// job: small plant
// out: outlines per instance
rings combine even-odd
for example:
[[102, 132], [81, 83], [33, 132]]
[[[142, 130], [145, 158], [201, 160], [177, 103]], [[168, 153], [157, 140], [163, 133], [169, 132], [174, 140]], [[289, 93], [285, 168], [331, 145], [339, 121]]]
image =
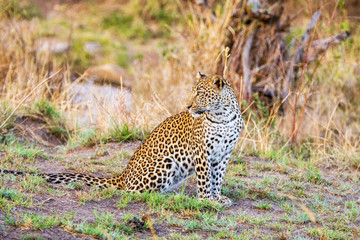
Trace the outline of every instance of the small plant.
[[190, 221], [187, 221], [184, 225], [185, 228], [191, 231], [195, 230], [199, 230], [203, 229], [203, 223], [202, 223], [199, 221], [195, 219], [194, 219]]
[[138, 128], [130, 127], [127, 123], [123, 124], [113, 123], [109, 129], [108, 133], [104, 133], [95, 129], [89, 129], [82, 131], [80, 131], [72, 136], [68, 142], [68, 146], [67, 147], [71, 148], [81, 146], [85, 146], [90, 147], [98, 144], [102, 145], [112, 141], [121, 143], [127, 141], [143, 140], [147, 137], [147, 132], [142, 129]]
[[120, 125], [115, 123], [110, 130], [110, 134], [111, 138], [113, 141], [122, 142], [126, 141], [143, 140], [146, 138], [146, 134], [140, 129], [130, 127], [127, 123]]
[[97, 146], [95, 150], [95, 153], [89, 158], [94, 159], [97, 157], [99, 157], [109, 155], [109, 152], [108, 151], [101, 140], [100, 141], [100, 146]]
[[133, 16], [125, 15], [124, 13], [114, 12], [103, 18], [102, 25], [105, 29], [111, 28], [115, 29], [119, 36], [125, 38], [129, 38], [148, 39], [153, 36], [152, 35], [151, 31], [147, 28], [146, 28], [145, 24], [141, 24], [142, 21], [134, 21], [134, 17]]
[[65, 185], [64, 186], [65, 189], [79, 190], [83, 190], [85, 186], [85, 183], [82, 181], [74, 181], [76, 182], [71, 182]]
[[16, 206], [29, 207], [31, 206], [33, 202], [33, 198], [25, 195], [21, 193], [17, 190], [13, 189], [1, 188], [0, 191], [0, 209], [4, 210], [9, 209]]
[[320, 173], [318, 168], [314, 167], [315, 166], [308, 165], [305, 172], [302, 173], [298, 175], [299, 174], [294, 173], [291, 177], [290, 179], [292, 180], [299, 181], [307, 182], [315, 184], [319, 184], [326, 183], [326, 181], [322, 178], [321, 173]]
[[52, 120], [61, 118], [60, 113], [49, 101], [42, 99], [33, 104], [33, 110], [39, 115], [41, 115]]
[[30, 213], [26, 213], [20, 217], [19, 218], [16, 222], [18, 226], [34, 230], [38, 230], [55, 226], [55, 225], [59, 224], [59, 218], [56, 216], [46, 216], [38, 215]]
[[269, 171], [273, 170], [273, 165], [270, 163], [256, 163], [254, 167], [256, 170], [261, 171]]
[[90, 192], [86, 191], [80, 191], [76, 192], [76, 195], [81, 205], [85, 205], [86, 200], [87, 201], [99, 199], [97, 197], [97, 190], [96, 185], [95, 188], [94, 186]]
[[122, 222], [119, 223], [115, 218], [113, 214], [109, 213], [99, 213], [96, 211], [93, 212], [96, 218], [94, 223], [89, 223], [85, 221], [78, 224], [73, 224], [69, 226], [74, 232], [92, 236], [97, 236], [98, 238], [105, 239], [111, 238], [112, 239], [120, 239], [124, 238], [123, 234], [129, 234], [133, 233], [133, 229]]
[[6, 212], [5, 219], [5, 223], [6, 223], [11, 226], [16, 226], [17, 222], [16, 224], [16, 219], [12, 213], [11, 212], [9, 207]]
[[266, 199], [264, 202], [257, 202], [259, 203], [255, 206], [259, 209], [268, 210], [272, 209], [272, 205], [269, 203], [268, 202]]
[[100, 190], [100, 196], [105, 199], [106, 199], [110, 198], [119, 194], [119, 190], [118, 190], [114, 187], [110, 187], [108, 188], [107, 188]]
[[62, 117], [60, 113], [53, 104], [52, 104], [47, 100], [42, 99], [38, 101], [37, 101], [30, 110], [30, 114], [33, 113], [40, 119], [46, 122], [46, 128], [50, 130], [50, 132], [58, 138], [63, 141], [65, 141], [68, 139], [69, 135], [68, 131], [66, 129], [66, 124]]
[[43, 177], [34, 175], [28, 175], [20, 179], [20, 185], [26, 190], [32, 192], [37, 192], [41, 191], [46, 181]]
[[188, 209], [196, 211], [206, 208], [207, 209], [212, 209], [218, 211], [224, 209], [218, 203], [205, 200], [201, 201], [196, 198], [191, 198], [185, 195], [163, 194], [155, 192], [150, 193], [146, 192], [141, 195], [141, 199], [147, 203], [149, 207], [155, 210], [160, 211], [163, 209], [171, 210], [176, 212], [180, 212]]
[[81, 146], [85, 146], [90, 147], [96, 145], [99, 141], [99, 139], [103, 139], [103, 135], [94, 129], [86, 129], [88, 130], [80, 131], [71, 138], [69, 142], [68, 140], [68, 147], [76, 147], [80, 145]]
[[246, 176], [248, 175], [247, 170], [248, 172], [248, 166], [245, 164], [238, 164], [234, 165], [230, 165], [232, 166], [230, 167], [233, 172], [234, 172], [235, 176]]
[[308, 182], [318, 184], [323, 182], [323, 180], [318, 168], [309, 166], [307, 169], [307, 170], [303, 176], [303, 179], [307, 181]]
[[[13, 115], [8, 119], [12, 111], [12, 108], [8, 105], [6, 101], [3, 101], [0, 105], [0, 126], [2, 126], [0, 130], [0, 142], [4, 141], [6, 136], [5, 133], [6, 133], [14, 127], [14, 125], [15, 115]], [[8, 121], [5, 123], [6, 119]]]
[[136, 193], [128, 193], [124, 192], [119, 195], [119, 199], [116, 204], [117, 207], [121, 209], [124, 208], [126, 208], [129, 203], [133, 201], [137, 201], [141, 199], [141, 195]]
[[259, 119], [257, 118], [255, 118], [255, 121], [259, 121], [257, 120], [262, 119], [268, 120], [267, 119], [269, 116], [269, 107], [265, 105], [265, 102], [260, 101], [260, 99], [258, 93], [254, 93], [256, 94], [253, 94], [254, 101], [257, 108], [258, 109]]
[[27, 235], [25, 235], [21, 236], [21, 240], [44, 240], [46, 239], [40, 236], [29, 234]]
[[288, 214], [290, 214], [295, 208], [295, 207], [292, 203], [287, 201], [281, 200], [280, 205], [284, 211]]
[[9, 155], [8, 154], [8, 159], [20, 158], [32, 162], [34, 161], [36, 157], [48, 159], [47, 158], [42, 149], [36, 147], [32, 147], [15, 141], [8, 144], [8, 145], [5, 150]]
[[132, 16], [128, 16], [121, 14], [120, 14], [117, 12], [113, 12], [107, 16], [103, 19], [102, 24], [104, 28], [116, 27], [119, 28], [119, 27], [124, 28], [130, 28], [133, 21], [133, 17]]
[[125, 50], [119, 51], [119, 52], [116, 56], [116, 63], [120, 66], [124, 68], [128, 68], [129, 66], [130, 60], [128, 54], [126, 52], [126, 48]]
[[359, 204], [354, 201], [347, 201], [349, 202], [345, 202], [345, 206], [348, 210], [348, 214], [351, 219], [355, 222], [358, 216], [360, 216], [360, 208]]
[[29, 3], [25, 4], [22, 4], [20, 0], [3, 0], [5, 1], [1, 1], [0, 5], [1, 11], [2, 13], [4, 10], [5, 15], [9, 18], [14, 18], [25, 19], [29, 20], [36, 17], [41, 18], [42, 16], [40, 11], [38, 5]]

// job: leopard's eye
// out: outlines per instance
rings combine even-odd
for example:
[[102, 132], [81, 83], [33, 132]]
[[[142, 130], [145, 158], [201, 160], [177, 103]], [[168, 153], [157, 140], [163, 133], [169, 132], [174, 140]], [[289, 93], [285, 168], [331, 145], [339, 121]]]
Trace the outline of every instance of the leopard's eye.
[[199, 92], [199, 89], [196, 93], [196, 96], [200, 96], [199, 95], [204, 93], [206, 91], [200, 90]]

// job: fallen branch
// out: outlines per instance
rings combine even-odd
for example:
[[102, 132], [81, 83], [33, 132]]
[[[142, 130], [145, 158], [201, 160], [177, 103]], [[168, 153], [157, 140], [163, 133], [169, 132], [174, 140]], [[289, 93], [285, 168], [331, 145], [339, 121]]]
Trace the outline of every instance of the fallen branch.
[[249, 59], [250, 51], [252, 44], [254, 36], [254, 33], [252, 33], [247, 39], [247, 40], [245, 43], [244, 49], [242, 54], [242, 58], [243, 72], [243, 79], [246, 89], [246, 97], [248, 100], [252, 96], [251, 81], [252, 73], [250, 67], [250, 61]]
[[[305, 32], [302, 38], [302, 40], [299, 44], [298, 49], [296, 53], [293, 57], [288, 68], [288, 69], [284, 83], [284, 87], [281, 96], [282, 99], [289, 94], [290, 90], [294, 87], [299, 67], [299, 63], [304, 59], [304, 48], [309, 40], [311, 31], [314, 27], [315, 23], [319, 18], [321, 14], [321, 11], [316, 11], [313, 15], [311, 20], [307, 27]], [[283, 104], [284, 114], [288, 100], [285, 100]]]
[[286, 82], [288, 86], [287, 92], [283, 93], [285, 97], [288, 93], [290, 88], [294, 86], [296, 80], [296, 76], [298, 71], [298, 66], [299, 62], [303, 62], [304, 56], [304, 48], [306, 45], [310, 37], [311, 30], [312, 30], [315, 24], [315, 23], [319, 18], [321, 14], [321, 11], [316, 11], [313, 15], [311, 20], [307, 27], [306, 31], [303, 36], [301, 41], [298, 47], [298, 49], [291, 62], [288, 70], [286, 78]]
[[[319, 11], [314, 13], [310, 22], [307, 27], [306, 31], [303, 36], [296, 53], [292, 59], [288, 68], [287, 74], [285, 80], [285, 84], [281, 96], [283, 98], [289, 94], [290, 90], [294, 88], [296, 81], [299, 68], [300, 64], [308, 64], [316, 60], [322, 54], [328, 50], [329, 48], [339, 44], [344, 41], [350, 36], [350, 32], [346, 31], [340, 33], [326, 38], [312, 41], [310, 45], [308, 42], [310, 37], [311, 30], [314, 28], [315, 22], [320, 18], [321, 12]], [[304, 50], [305, 46], [310, 48], [306, 51]], [[285, 100], [284, 110], [287, 103]]]
[[[302, 12], [302, 10], [292, 16], [287, 16], [283, 22], [284, 7], [280, 3], [276, 3], [271, 7], [271, 11], [262, 9], [258, 0], [249, 0], [240, 2], [235, 9], [228, 26], [227, 38], [223, 44], [229, 47], [231, 52], [229, 60], [229, 78], [233, 79], [235, 91], [238, 93], [240, 99], [250, 100], [253, 93], [258, 92], [261, 97], [266, 97], [265, 102], [271, 106], [276, 102], [282, 102], [280, 113], [285, 114], [288, 102], [287, 98], [299, 89], [301, 81], [301, 77], [306, 73], [306, 68], [314, 61], [320, 58], [329, 48], [337, 45], [347, 39], [351, 33], [347, 32], [342, 32], [333, 36], [320, 39], [314, 41], [312, 32], [321, 15], [321, 11], [316, 11], [312, 16], [300, 41], [292, 40], [290, 46], [285, 39], [285, 35], [290, 31], [291, 22]], [[217, 72], [219, 74], [224, 73], [226, 59], [223, 57], [218, 63]], [[296, 49], [292, 50], [294, 45]], [[292, 56], [289, 51], [293, 52]]]
[[334, 46], [339, 44], [344, 41], [350, 36], [350, 32], [346, 31], [340, 33], [327, 38], [316, 40], [311, 43], [311, 54], [309, 54], [309, 58], [308, 56], [307, 62], [311, 62], [317, 59], [319, 55], [320, 55], [325, 52], [330, 48]]

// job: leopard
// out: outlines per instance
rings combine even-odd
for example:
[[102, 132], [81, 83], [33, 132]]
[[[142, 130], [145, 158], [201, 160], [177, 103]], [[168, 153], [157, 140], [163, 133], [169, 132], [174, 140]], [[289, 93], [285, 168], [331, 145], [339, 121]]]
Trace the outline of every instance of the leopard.
[[[206, 75], [199, 72], [192, 88], [190, 98], [187, 104], [187, 109], [166, 119], [151, 132], [134, 153], [126, 167], [120, 175], [112, 177], [104, 178], [78, 173], [31, 173], [43, 177], [47, 182], [64, 184], [76, 181], [81, 181], [90, 186], [95, 185], [101, 188], [113, 187], [128, 192], [158, 191], [162, 193], [172, 191], [195, 172], [196, 177], [197, 195], [200, 200], [206, 199], [218, 202], [229, 207], [232, 202], [228, 197], [220, 195], [226, 169], [229, 162], [230, 156], [243, 129], [243, 119], [236, 95], [229, 81], [221, 75]], [[24, 176], [25, 172], [14, 171], [2, 169], [1, 173], [7, 173]]]

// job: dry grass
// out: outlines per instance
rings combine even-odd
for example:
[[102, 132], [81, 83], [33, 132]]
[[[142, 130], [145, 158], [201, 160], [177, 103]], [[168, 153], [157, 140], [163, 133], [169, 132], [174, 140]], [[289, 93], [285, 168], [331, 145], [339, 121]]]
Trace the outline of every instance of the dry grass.
[[[134, 100], [131, 112], [124, 107], [127, 99], [120, 94], [118, 107], [109, 110], [100, 100], [93, 106], [86, 105], [87, 108], [97, 108], [101, 117], [96, 128], [105, 136], [113, 126], [126, 124], [132, 128], [150, 130], [165, 118], [184, 109], [189, 91], [197, 71], [210, 74], [215, 72], [218, 59], [224, 48], [225, 27], [230, 19], [236, 1], [227, 1], [224, 5], [216, 10], [217, 19], [211, 23], [209, 16], [205, 21], [197, 19], [194, 8], [179, 3], [178, 7], [186, 18], [184, 27], [175, 26], [167, 26], [171, 32], [169, 40], [171, 46], [164, 57], [150, 62], [148, 58], [135, 61], [130, 67], [133, 77], [132, 96]], [[307, 143], [311, 151], [311, 161], [320, 164], [354, 167], [359, 168], [360, 135], [358, 102], [360, 94], [358, 77], [360, 42], [358, 30], [354, 29], [352, 40], [330, 51], [317, 63], [310, 66], [307, 74], [302, 75], [302, 83], [299, 89], [297, 106], [294, 107], [292, 95], [290, 101], [289, 108], [297, 110], [295, 115], [298, 133], [297, 141], [292, 147], [301, 151], [302, 144]], [[48, 52], [40, 50], [39, 41], [45, 34], [39, 19], [25, 20], [14, 18], [10, 19], [3, 14], [0, 20], [1, 35], [0, 40], [0, 100], [7, 105], [2, 109], [13, 109], [35, 86], [55, 72], [60, 71], [57, 75], [51, 78], [24, 102], [20, 110], [15, 114], [21, 115], [39, 99], [48, 99], [62, 114], [67, 121], [68, 131], [79, 130], [76, 118], [84, 107], [72, 104], [72, 96], [69, 92], [73, 85], [82, 81], [82, 76], [72, 83], [71, 79], [73, 64], [71, 50], [60, 57]], [[291, 115], [279, 116], [276, 105], [273, 109], [258, 109], [247, 108], [245, 113], [246, 129], [237, 147], [244, 153], [259, 153], [266, 157], [276, 156], [283, 154], [284, 149], [288, 149], [294, 120]], [[343, 14], [323, 14], [322, 22], [316, 27], [316, 36], [328, 36], [330, 32], [336, 32], [340, 27], [339, 21], [344, 23]], [[55, 18], [61, 18], [61, 13], [78, 21], [85, 15], [87, 10], [94, 11], [93, 7], [79, 4], [72, 8], [61, 8]], [[105, 1], [99, 6], [110, 11], [111, 1]], [[76, 36], [77, 30], [71, 29], [72, 33], [65, 34], [71, 43], [71, 35]], [[304, 116], [300, 109], [305, 105]], [[316, 11], [309, 6], [308, 12]], [[113, 7], [121, 7], [128, 6], [120, 4]], [[300, 39], [300, 34], [292, 34]], [[260, 102], [246, 104], [258, 105]], [[101, 19], [100, 15], [93, 19]], [[310, 96], [308, 103], [305, 99]], [[0, 121], [4, 121], [5, 114]], [[143, 18], [145, 13], [140, 13]], [[263, 114], [267, 110], [269, 114]]]
[[[73, 237], [72, 233], [108, 238], [121, 238], [152, 237], [151, 231], [155, 229], [160, 237], [170, 235], [174, 239], [220, 238], [251, 239], [281, 238], [340, 239], [358, 238], [360, 207], [359, 209], [360, 125], [359, 111], [360, 93], [360, 38], [359, 29], [354, 29], [350, 40], [331, 50], [318, 62], [310, 66], [302, 78], [299, 90], [289, 97], [289, 114], [280, 117], [277, 106], [270, 108], [257, 100], [251, 103], [241, 102], [246, 126], [227, 171], [222, 193], [236, 202], [230, 209], [220, 209], [195, 199], [195, 182], [192, 178], [179, 194], [151, 194], [135, 195], [108, 190], [84, 189], [83, 185], [50, 186], [31, 176], [19, 181], [11, 176], [0, 176], [0, 210], [3, 232], [18, 237], [26, 233], [23, 228], [47, 230], [28, 234], [49, 234], [53, 237]], [[119, 144], [120, 141], [140, 139], [165, 118], [184, 109], [193, 80], [198, 71], [208, 74], [214, 73], [220, 55], [224, 53], [225, 26], [237, 1], [229, 1], [216, 8], [217, 21], [199, 20], [194, 9], [180, 2], [176, 3], [182, 14], [182, 23], [165, 26], [170, 30], [169, 36], [149, 39], [133, 39], [120, 35], [113, 29], [103, 29], [99, 24], [104, 16], [120, 9], [125, 13], [134, 15], [134, 22], [156, 24], [151, 15], [152, 7], [146, 6], [142, 13], [130, 8], [143, 1], [125, 1], [105, 0], [95, 6], [82, 2], [72, 6], [58, 5], [54, 18], [29, 20], [0, 13], [0, 126], [19, 103], [25, 100], [0, 132], [0, 161], [3, 168], [30, 171], [59, 172], [68, 171], [93, 173], [103, 176], [117, 174], [126, 164], [140, 142]], [[127, 70], [133, 78], [131, 109], [127, 109], [128, 100], [123, 93], [119, 93], [117, 105], [111, 109], [100, 98], [93, 103], [73, 104], [75, 84], [85, 84], [84, 68], [112, 60], [124, 42], [135, 47], [128, 49], [129, 58], [137, 54], [134, 49], [141, 49], [145, 56], [129, 63]], [[56, 151], [30, 146], [13, 139], [30, 134], [35, 142], [45, 144], [34, 129], [23, 124], [24, 117], [47, 126], [50, 132], [56, 124], [70, 134], [68, 146], [86, 145], [74, 151]], [[320, 38], [338, 32], [345, 21], [341, 13], [334, 14], [323, 14], [314, 34]], [[60, 55], [41, 50], [38, 40], [48, 36], [70, 42], [72, 49]], [[106, 56], [88, 60], [78, 48], [78, 44], [90, 40], [102, 42]], [[79, 127], [76, 117], [95, 108], [100, 119], [92, 130], [87, 127]], [[293, 27], [292, 35], [300, 39], [307, 20], [315, 10], [310, 2], [302, 1], [306, 16], [301, 24]], [[150, 213], [146, 228], [139, 232], [129, 226], [129, 220], [143, 217], [145, 212]], [[295, 142], [290, 145], [294, 120], [292, 113], [294, 109], [298, 134]], [[54, 73], [57, 73], [31, 94], [34, 88]], [[298, 103], [294, 103], [294, 94], [298, 94]], [[116, 143], [103, 143], [115, 139]], [[94, 211], [101, 208], [103, 213]]]
[[[315, 63], [310, 64], [304, 72], [300, 71], [300, 82], [298, 90], [293, 92], [289, 97], [288, 115], [280, 116], [276, 114], [278, 105], [269, 110], [270, 116], [267, 120], [258, 122], [252, 117], [261, 113], [251, 111], [247, 114], [248, 118], [247, 128], [242, 140], [241, 147], [246, 152], [259, 152], [267, 156], [280, 152], [289, 147], [293, 133], [294, 121], [297, 134], [297, 141], [291, 146], [291, 150], [301, 150], [305, 145], [310, 149], [311, 161], [319, 165], [334, 166], [342, 168], [353, 167], [359, 170], [360, 134], [360, 124], [358, 103], [360, 94], [359, 81], [359, 47], [360, 43], [359, 28], [354, 27], [351, 31], [353, 35], [351, 39], [338, 47], [330, 50]], [[344, 12], [331, 6], [331, 12], [324, 11], [321, 20], [316, 26], [312, 38], [322, 38], [348, 28], [349, 23]], [[317, 9], [313, 4], [304, 4], [306, 13], [310, 17]], [[303, 27], [293, 27], [294, 36], [300, 39], [303, 30], [298, 33]], [[317, 5], [323, 10], [330, 7], [324, 0]], [[306, 17], [302, 24], [307, 24]], [[295, 96], [299, 97], [295, 103]], [[273, 120], [274, 125], [270, 124]]]

